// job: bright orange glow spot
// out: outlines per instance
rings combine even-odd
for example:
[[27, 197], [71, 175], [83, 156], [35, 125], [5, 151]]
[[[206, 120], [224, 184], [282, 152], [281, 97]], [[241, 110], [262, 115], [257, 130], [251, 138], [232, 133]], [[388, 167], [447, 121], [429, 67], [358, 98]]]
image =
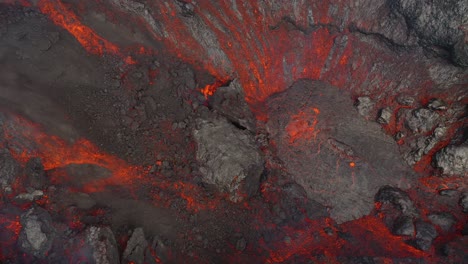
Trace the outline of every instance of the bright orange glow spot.
[[351, 168], [354, 168], [356, 164], [354, 162], [350, 162], [349, 165]]

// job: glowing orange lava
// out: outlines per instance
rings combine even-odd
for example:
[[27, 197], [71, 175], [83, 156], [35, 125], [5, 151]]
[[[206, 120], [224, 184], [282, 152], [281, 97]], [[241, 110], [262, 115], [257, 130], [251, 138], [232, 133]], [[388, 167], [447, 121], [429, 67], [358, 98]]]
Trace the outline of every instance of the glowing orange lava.
[[41, 12], [45, 14], [57, 25], [63, 28], [72, 34], [77, 40], [89, 53], [101, 56], [106, 53], [117, 55], [123, 58], [125, 63], [130, 64], [135, 64], [134, 59], [129, 56], [123, 56], [119, 48], [119, 47], [98, 35], [93, 30], [81, 23], [77, 15], [70, 10], [59, 0], [54, 1], [46, 0], [40, 0], [37, 4]]

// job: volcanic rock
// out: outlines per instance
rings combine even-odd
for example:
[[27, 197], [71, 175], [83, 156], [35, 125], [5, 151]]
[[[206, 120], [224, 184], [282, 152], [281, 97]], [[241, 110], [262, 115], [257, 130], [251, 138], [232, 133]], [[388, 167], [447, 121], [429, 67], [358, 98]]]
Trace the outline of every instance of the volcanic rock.
[[440, 228], [444, 231], [449, 231], [452, 226], [456, 223], [456, 219], [455, 218], [451, 213], [445, 212], [441, 212], [439, 213], [435, 213], [428, 215], [428, 219], [435, 225], [440, 226]]
[[40, 158], [31, 158], [27, 163], [24, 170], [25, 175], [28, 179], [27, 183], [33, 188], [38, 189], [43, 189], [47, 187], [48, 181], [44, 167]]
[[198, 146], [196, 157], [201, 166], [200, 170], [203, 175], [203, 182], [215, 185], [220, 190], [230, 194], [230, 200], [236, 202], [242, 201], [244, 195], [251, 196], [258, 190], [260, 178], [263, 171], [264, 158], [258, 148], [253, 137], [249, 132], [239, 129], [225, 118], [212, 116], [207, 119], [197, 119], [197, 127], [193, 132], [193, 134]]
[[0, 188], [4, 188], [10, 185], [12, 182], [14, 178], [19, 172], [21, 168], [17, 161], [13, 158], [8, 150], [4, 149], [0, 151]]
[[97, 264], [106, 264], [119, 263], [119, 255], [115, 238], [113, 233], [109, 227], [100, 227], [92, 226], [87, 228], [85, 232], [86, 240], [87, 245], [92, 248], [92, 260]]
[[404, 157], [406, 161], [409, 165], [413, 165], [417, 162], [420, 161], [423, 156], [428, 154], [443, 138], [447, 132], [447, 128], [439, 126], [440, 127], [435, 128], [433, 132], [430, 136], [426, 137], [418, 137], [415, 141], [410, 143], [411, 150]]
[[429, 103], [427, 107], [430, 109], [435, 110], [445, 110], [447, 109], [447, 105], [443, 100], [439, 99], [432, 99]]
[[55, 231], [52, 226], [52, 222], [51, 217], [49, 213], [43, 209], [39, 208], [32, 208], [21, 216], [20, 220], [22, 227], [19, 236], [18, 242], [21, 249], [24, 253], [30, 254], [38, 258], [44, 258], [46, 254], [51, 248], [55, 235]]
[[435, 163], [436, 167], [441, 168], [443, 174], [449, 175], [453, 175], [468, 176], [468, 143], [464, 143], [463, 145], [457, 146], [451, 145], [446, 147], [440, 151], [435, 155]]
[[444, 189], [439, 191], [439, 194], [443, 196], [453, 197], [458, 194], [458, 191], [453, 189]]
[[466, 192], [462, 194], [459, 201], [460, 206], [463, 208], [463, 212], [466, 213], [468, 213], [468, 192]]
[[128, 263], [143, 264], [145, 259], [145, 253], [148, 243], [145, 237], [144, 232], [142, 228], [136, 228], [133, 232], [129, 240], [128, 239], [127, 245], [123, 253], [122, 258], [124, 263]]
[[250, 131], [255, 131], [255, 119], [248, 105], [245, 100], [245, 95], [242, 88], [237, 79], [231, 82], [229, 86], [223, 87], [219, 87], [214, 94], [210, 99], [210, 102], [213, 108], [230, 121], [234, 124], [247, 129]]
[[358, 97], [356, 102], [355, 104], [359, 114], [367, 118], [368, 117], [370, 116], [370, 112], [371, 112], [375, 104], [376, 103], [373, 103], [370, 97]]
[[15, 199], [18, 202], [31, 202], [39, 199], [43, 197], [44, 194], [43, 191], [39, 190], [34, 190], [34, 191], [27, 193], [22, 193], [16, 196]]
[[402, 105], [407, 106], [411, 106], [415, 103], [415, 99], [412, 97], [405, 95], [399, 95], [397, 98], [397, 102]]
[[377, 120], [378, 123], [383, 124], [389, 124], [390, 121], [393, 113], [391, 109], [387, 107], [380, 110], [379, 116]]
[[459, 39], [455, 45], [453, 46], [452, 55], [454, 62], [458, 65], [464, 67], [468, 67], [468, 46], [466, 38], [468, 38], [466, 36], [464, 37]]
[[398, 0], [392, 2], [392, 7], [397, 11], [401, 13], [405, 18], [409, 28], [415, 32], [421, 40], [423, 44], [430, 45], [441, 46], [449, 50], [455, 45], [457, 50], [462, 50], [456, 52], [460, 57], [454, 59], [461, 67], [466, 59], [464, 51], [467, 43], [460, 44], [458, 41], [464, 37], [463, 27], [467, 20], [468, 8], [468, 3], [463, 0], [435, 1], [417, 0]]
[[424, 133], [430, 131], [436, 124], [440, 115], [429, 109], [423, 108], [419, 108], [408, 112], [406, 118], [406, 125], [412, 132], [419, 133]]
[[417, 210], [407, 193], [400, 189], [395, 187], [387, 186], [383, 186], [385, 187], [380, 188], [378, 192], [375, 196], [375, 201], [383, 203], [390, 203], [398, 207], [401, 212], [405, 215], [410, 216], [418, 216]]
[[391, 230], [393, 234], [401, 236], [411, 236], [413, 235], [415, 230], [412, 217], [406, 216], [399, 216], [395, 221]]
[[421, 221], [417, 221], [415, 225], [416, 229], [416, 235], [415, 239], [410, 241], [409, 243], [415, 247], [421, 250], [427, 251], [431, 246], [433, 241], [437, 236], [438, 235], [436, 230], [434, 226], [426, 222]]
[[[304, 188], [309, 198], [329, 207], [332, 218], [339, 223], [355, 219], [369, 213], [374, 206], [373, 196], [382, 185], [390, 184], [398, 186], [402, 178], [412, 180], [413, 173], [403, 162], [393, 139], [382, 132], [380, 126], [374, 122], [368, 121], [356, 115], [350, 95], [341, 90], [323, 83], [306, 80], [300, 80], [287, 90], [270, 98], [267, 102], [269, 114], [267, 129], [270, 134], [270, 138], [276, 145], [278, 155], [288, 172], [296, 182]], [[370, 146], [381, 146], [376, 148]]]

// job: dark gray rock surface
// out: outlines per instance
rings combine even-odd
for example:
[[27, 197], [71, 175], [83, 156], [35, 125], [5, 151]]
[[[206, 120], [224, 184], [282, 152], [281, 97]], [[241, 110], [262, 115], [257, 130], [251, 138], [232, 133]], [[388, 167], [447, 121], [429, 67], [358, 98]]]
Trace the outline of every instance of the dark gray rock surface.
[[255, 118], [251, 111], [249, 106], [245, 100], [245, 95], [243, 91], [242, 87], [237, 79], [231, 82], [228, 86], [223, 87], [219, 87], [214, 94], [210, 99], [210, 102], [214, 110], [229, 120], [234, 124], [247, 129], [253, 132], [255, 131]]
[[428, 214], [428, 219], [435, 225], [439, 226], [443, 231], [449, 231], [452, 226], [457, 222], [455, 217], [451, 213], [445, 212], [442, 212], [438, 213], [433, 213], [429, 215]]
[[19, 163], [15, 160], [7, 149], [3, 149], [1, 150], [0, 151], [0, 188], [4, 188], [10, 185], [15, 177], [20, 171], [21, 167]]
[[261, 175], [264, 168], [264, 159], [262, 154], [258, 148], [252, 134], [249, 132], [238, 128], [223, 117], [212, 116], [207, 119], [198, 119], [196, 129], [192, 132], [198, 147], [196, 156], [199, 163], [204, 182], [210, 184], [217, 186], [219, 190], [228, 193], [231, 201], [237, 202], [243, 200], [244, 195], [250, 196], [256, 193], [258, 189]]
[[400, 216], [394, 222], [391, 230], [393, 234], [401, 236], [413, 236], [415, 230], [413, 221], [412, 217], [406, 216]]
[[122, 260], [124, 263], [128, 263], [143, 264], [145, 260], [145, 252], [147, 248], [148, 243], [145, 237], [144, 232], [142, 228], [135, 228], [129, 240], [128, 241], [125, 249], [122, 256]]
[[429, 223], [421, 221], [417, 221], [415, 224], [416, 230], [416, 234], [415, 239], [411, 240], [409, 243], [418, 249], [426, 251], [429, 250], [432, 245], [433, 240], [438, 236], [438, 234], [434, 226]]
[[406, 192], [398, 188], [390, 186], [381, 187], [375, 196], [375, 201], [383, 203], [390, 203], [397, 207], [404, 215], [411, 216], [418, 216], [417, 210], [413, 202]]

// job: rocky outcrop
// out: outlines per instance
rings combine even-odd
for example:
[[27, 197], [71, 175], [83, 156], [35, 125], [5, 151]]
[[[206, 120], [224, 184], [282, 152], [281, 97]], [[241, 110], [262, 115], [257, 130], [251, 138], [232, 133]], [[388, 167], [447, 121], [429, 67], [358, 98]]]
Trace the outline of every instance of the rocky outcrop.
[[297, 183], [303, 186], [309, 198], [313, 199], [331, 208], [331, 216], [339, 223], [355, 219], [369, 213], [374, 205], [374, 198], [372, 194], [376, 193], [381, 186], [388, 184], [399, 186], [401, 179], [412, 181], [412, 172], [404, 163], [399, 154], [394, 140], [382, 132], [378, 124], [358, 116], [350, 96], [334, 87], [322, 83], [302, 79], [285, 92], [272, 97], [268, 102], [269, 116], [267, 127], [270, 136], [277, 148], [277, 152], [286, 169]]
[[198, 147], [196, 156], [199, 163], [204, 182], [210, 184], [217, 186], [220, 191], [228, 193], [231, 201], [237, 202], [243, 200], [245, 196], [251, 196], [258, 190], [260, 178], [264, 167], [264, 159], [256, 144], [251, 133], [238, 128], [223, 117], [216, 116], [212, 116], [207, 119], [198, 119], [196, 129], [192, 132]]

